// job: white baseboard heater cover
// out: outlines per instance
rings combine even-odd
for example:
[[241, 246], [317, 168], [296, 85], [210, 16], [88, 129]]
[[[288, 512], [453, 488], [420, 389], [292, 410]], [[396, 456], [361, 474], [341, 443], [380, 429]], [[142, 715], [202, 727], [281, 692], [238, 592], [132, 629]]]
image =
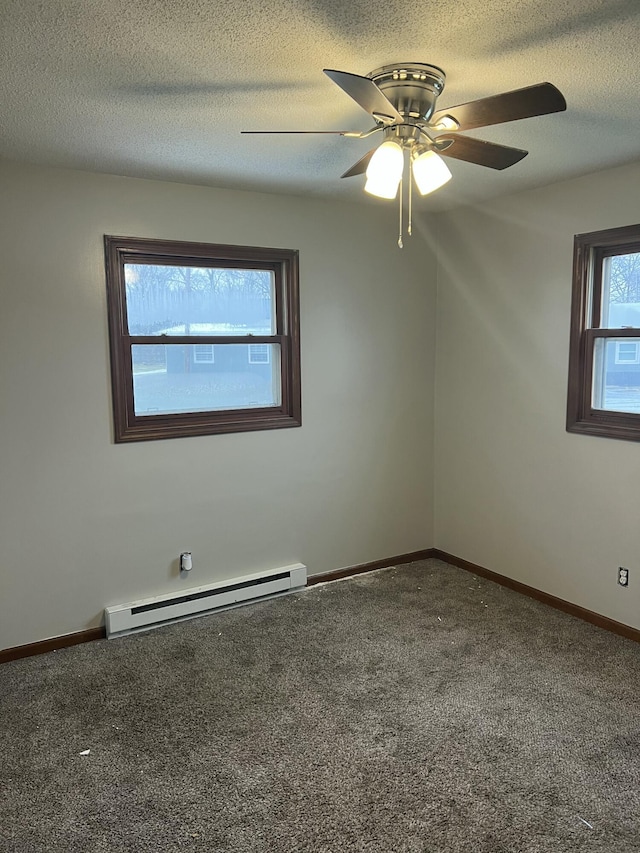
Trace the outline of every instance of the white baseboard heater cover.
[[279, 595], [305, 587], [307, 582], [307, 567], [299, 563], [261, 573], [253, 574], [203, 586], [187, 589], [175, 594], [167, 594], [105, 608], [106, 636], [111, 638], [205, 614], [209, 612]]

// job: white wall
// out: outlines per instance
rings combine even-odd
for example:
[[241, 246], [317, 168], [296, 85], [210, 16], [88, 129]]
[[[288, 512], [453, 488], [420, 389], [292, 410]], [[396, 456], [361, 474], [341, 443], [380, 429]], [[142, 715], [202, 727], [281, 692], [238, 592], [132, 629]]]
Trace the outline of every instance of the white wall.
[[[640, 444], [566, 433], [565, 426], [573, 234], [640, 223], [640, 168], [638, 164], [519, 194], [473, 209], [458, 210], [440, 218], [436, 390], [435, 542], [439, 548], [634, 627], [640, 627]], [[631, 569], [629, 589], [616, 586], [618, 565]]]
[[[432, 546], [432, 428], [435, 291], [434, 264], [417, 238], [401, 253], [395, 246], [396, 215], [394, 206], [355, 205], [236, 192], [3, 163], [0, 167], [0, 457], [3, 463], [0, 502], [0, 649], [99, 625], [106, 605], [300, 561], [317, 573]], [[303, 428], [116, 445], [112, 442], [107, 330], [102, 237], [106, 234], [282, 247], [300, 249]], [[180, 581], [175, 558], [185, 548], [193, 551], [195, 568], [189, 581]]]
[[[635, 627], [640, 627], [640, 532], [637, 490], [640, 444], [565, 433], [565, 417], [573, 234], [640, 222], [640, 165], [621, 168], [441, 215], [437, 241], [431, 224], [401, 252], [395, 248], [395, 212], [390, 205], [358, 205], [236, 192], [2, 163], [0, 167], [0, 459], [0, 649], [99, 625], [105, 605], [301, 560], [315, 573], [434, 546]], [[107, 234], [298, 248], [301, 261], [303, 428], [297, 429], [116, 445], [112, 441], [102, 234]], [[435, 309], [433, 246], [439, 253], [435, 458], [433, 429]], [[183, 549], [193, 550], [196, 568], [190, 581], [179, 580], [175, 557]], [[616, 586], [617, 565], [632, 569], [629, 589]]]

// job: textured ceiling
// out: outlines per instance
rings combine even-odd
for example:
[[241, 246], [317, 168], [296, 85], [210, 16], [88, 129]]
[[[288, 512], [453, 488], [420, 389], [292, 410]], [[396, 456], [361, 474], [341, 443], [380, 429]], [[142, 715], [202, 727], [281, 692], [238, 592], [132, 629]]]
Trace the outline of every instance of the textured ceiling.
[[438, 109], [547, 80], [557, 85], [568, 101], [567, 112], [474, 131], [472, 135], [529, 150], [527, 159], [503, 172], [449, 160], [454, 179], [443, 189], [419, 202], [421, 208], [434, 209], [480, 199], [640, 159], [639, 87], [640, 3], [636, 0], [475, 0], [410, 3], [393, 0], [207, 0], [0, 0], [0, 156], [50, 165], [219, 186], [345, 198], [380, 205], [362, 192], [363, 177], [340, 180], [339, 176], [372, 146], [370, 141], [329, 136], [277, 137], [240, 136], [240, 129], [366, 129], [372, 124], [367, 114], [321, 72], [325, 66], [364, 75], [383, 64], [413, 61], [435, 64], [445, 70], [448, 79]]

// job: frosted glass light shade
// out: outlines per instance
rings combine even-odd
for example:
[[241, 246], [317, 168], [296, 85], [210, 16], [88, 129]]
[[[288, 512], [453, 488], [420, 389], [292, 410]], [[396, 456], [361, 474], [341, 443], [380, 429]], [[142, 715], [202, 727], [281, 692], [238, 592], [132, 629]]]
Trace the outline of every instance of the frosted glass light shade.
[[404, 157], [402, 147], [396, 142], [390, 140], [381, 144], [372, 156], [366, 171], [367, 181], [365, 185], [365, 191], [380, 198], [395, 199], [404, 168]]
[[414, 159], [412, 163], [412, 171], [415, 182], [421, 195], [425, 195], [434, 191], [443, 185], [451, 179], [452, 175], [446, 164], [440, 156], [432, 150], [428, 150]]

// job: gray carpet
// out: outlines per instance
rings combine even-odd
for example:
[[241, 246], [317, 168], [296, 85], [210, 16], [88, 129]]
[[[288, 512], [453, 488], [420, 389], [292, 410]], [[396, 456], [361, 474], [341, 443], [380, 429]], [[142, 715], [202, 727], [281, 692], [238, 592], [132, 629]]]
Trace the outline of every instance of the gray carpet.
[[0, 666], [0, 850], [4, 853], [158, 851], [265, 851], [473, 853], [629, 853], [640, 850], [640, 646], [433, 559], [377, 572], [120, 640], [92, 643]]

